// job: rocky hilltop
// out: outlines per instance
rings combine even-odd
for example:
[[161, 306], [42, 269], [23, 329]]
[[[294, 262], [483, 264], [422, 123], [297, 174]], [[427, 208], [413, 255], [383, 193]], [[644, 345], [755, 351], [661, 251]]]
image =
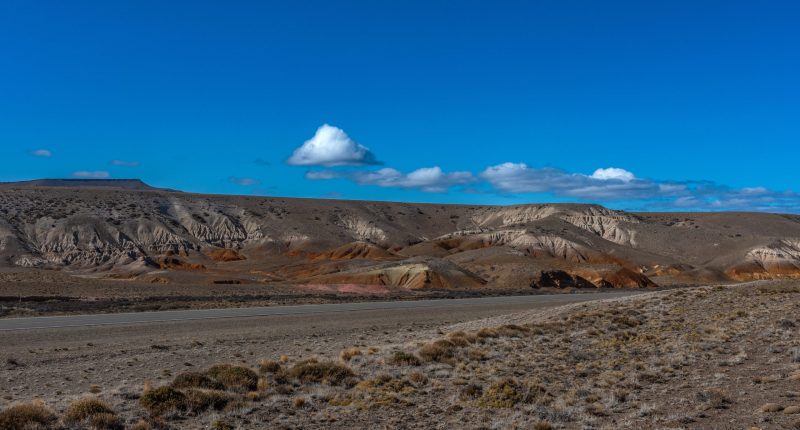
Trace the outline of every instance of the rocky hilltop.
[[663, 285], [800, 277], [800, 216], [752, 213], [625, 213], [596, 205], [550, 204], [504, 206], [448, 205], [210, 195], [199, 195], [152, 188], [139, 181], [81, 181], [47, 180], [0, 185], [0, 265], [35, 270], [58, 270], [77, 275], [156, 282], [279, 283], [298, 285], [349, 285], [391, 286], [405, 289], [560, 288], [636, 288]]

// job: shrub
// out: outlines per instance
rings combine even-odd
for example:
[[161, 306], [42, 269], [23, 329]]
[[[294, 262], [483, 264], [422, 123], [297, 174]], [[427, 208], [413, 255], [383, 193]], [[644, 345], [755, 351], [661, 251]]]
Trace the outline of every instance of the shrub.
[[419, 372], [413, 372], [408, 375], [408, 377], [409, 381], [417, 386], [422, 386], [428, 383], [428, 378], [423, 374]]
[[481, 397], [483, 393], [483, 387], [477, 384], [468, 384], [462, 388], [459, 394], [459, 398], [464, 401], [471, 400], [475, 400]]
[[483, 394], [480, 402], [482, 406], [496, 408], [510, 408], [521, 402], [524, 398], [524, 387], [518, 382], [511, 378], [506, 378], [491, 385]]
[[468, 345], [477, 341], [477, 337], [473, 334], [469, 334], [469, 335], [462, 331], [452, 332], [452, 333], [448, 334], [448, 339], [455, 345], [461, 347], [468, 346]]
[[349, 360], [355, 356], [363, 355], [360, 349], [356, 347], [352, 348], [346, 349], [341, 351], [339, 355], [340, 359], [344, 362], [348, 362]]
[[199, 372], [185, 372], [176, 376], [170, 386], [177, 389], [192, 388], [199, 388], [216, 390], [220, 390], [225, 388], [223, 384], [210, 378], [209, 376]]
[[495, 329], [498, 335], [498, 336], [509, 337], [518, 337], [525, 333], [529, 331], [529, 329], [518, 325], [512, 324], [508, 324]]
[[406, 365], [417, 366], [421, 364], [420, 359], [416, 355], [402, 351], [396, 351], [392, 356], [389, 361], [393, 364], [398, 365]]
[[272, 360], [265, 360], [267, 359], [259, 361], [259, 371], [262, 373], [275, 373], [281, 371], [281, 365], [279, 362]]
[[481, 339], [490, 338], [494, 338], [499, 336], [499, 332], [495, 329], [489, 328], [481, 328], [476, 334], [478, 338], [483, 338]]
[[223, 384], [225, 388], [232, 391], [243, 392], [251, 391], [257, 389], [258, 375], [252, 370], [246, 367], [226, 364], [212, 366], [207, 372], [208, 375], [219, 383]]
[[89, 418], [89, 422], [92, 428], [99, 430], [122, 430], [124, 427], [120, 419], [113, 413], [100, 413], [93, 415]]
[[180, 412], [185, 411], [188, 406], [188, 399], [183, 393], [168, 386], [163, 386], [145, 392], [139, 400], [140, 405], [152, 415], [159, 416], [167, 413]]
[[102, 414], [114, 414], [114, 413], [110, 406], [104, 402], [94, 397], [88, 397], [74, 401], [70, 404], [66, 410], [64, 416], [64, 420], [69, 423], [80, 423], [95, 415]]
[[432, 361], [443, 362], [448, 361], [453, 358], [455, 350], [455, 345], [451, 341], [442, 339], [425, 345], [419, 350], [419, 356], [426, 361]]
[[139, 421], [135, 423], [131, 428], [130, 426], [130, 430], [150, 430], [153, 428], [152, 427], [148, 422], [143, 420], [139, 420]]
[[330, 385], [339, 385], [355, 377], [354, 372], [346, 366], [331, 361], [321, 362], [312, 359], [300, 362], [291, 368], [288, 373], [289, 377], [296, 379], [304, 383], [324, 383]]
[[0, 412], [0, 429], [9, 430], [20, 430], [40, 427], [47, 428], [53, 424], [57, 418], [53, 412], [44, 406], [41, 402], [35, 401], [32, 402], [13, 405], [6, 408]]
[[727, 409], [732, 402], [730, 398], [726, 394], [720, 390], [715, 388], [713, 388], [698, 393], [697, 398], [701, 401], [706, 403], [710, 407], [716, 409]]
[[216, 390], [188, 389], [185, 393], [189, 410], [196, 413], [204, 411], [208, 409], [220, 410], [224, 409], [231, 399], [230, 395], [224, 391]]

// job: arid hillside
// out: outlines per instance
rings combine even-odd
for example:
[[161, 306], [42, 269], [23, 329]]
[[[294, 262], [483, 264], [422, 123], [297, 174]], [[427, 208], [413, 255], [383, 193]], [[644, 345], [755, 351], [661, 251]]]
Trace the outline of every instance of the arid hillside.
[[67, 182], [49, 181], [0, 185], [0, 264], [8, 270], [58, 270], [70, 275], [133, 280], [146, 283], [267, 284], [322, 286], [354, 284], [408, 290], [444, 289], [459, 290], [540, 288], [559, 289], [607, 287], [626, 288], [800, 277], [800, 216], [753, 213], [625, 213], [595, 205], [549, 204], [506, 206], [473, 206], [187, 194], [151, 188], [138, 181]]

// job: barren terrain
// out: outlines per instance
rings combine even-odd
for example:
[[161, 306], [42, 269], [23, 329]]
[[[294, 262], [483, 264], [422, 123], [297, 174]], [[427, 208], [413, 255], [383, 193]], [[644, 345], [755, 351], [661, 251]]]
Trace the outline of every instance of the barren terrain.
[[[688, 288], [512, 313], [498, 309], [488, 312], [499, 316], [469, 321], [487, 310], [464, 311], [443, 319], [440, 313], [397, 315], [352, 315], [352, 322], [307, 319], [300, 325], [287, 320], [262, 331], [222, 324], [207, 332], [186, 333], [178, 326], [155, 332], [148, 338], [130, 336], [130, 346], [117, 350], [106, 342], [117, 342], [129, 328], [116, 328], [83, 344], [89, 332], [73, 331], [68, 342], [33, 333], [15, 351], [20, 357], [8, 357], [4, 374], [9, 388], [0, 422], [25, 412], [56, 428], [94, 423], [103, 428], [126, 425], [135, 428], [393, 428], [800, 428], [800, 285], [791, 282], [771, 281], [743, 285]], [[320, 326], [319, 336], [290, 336], [299, 326]], [[355, 328], [363, 317], [381, 320], [371, 329]], [[24, 403], [33, 396], [44, 403]]]

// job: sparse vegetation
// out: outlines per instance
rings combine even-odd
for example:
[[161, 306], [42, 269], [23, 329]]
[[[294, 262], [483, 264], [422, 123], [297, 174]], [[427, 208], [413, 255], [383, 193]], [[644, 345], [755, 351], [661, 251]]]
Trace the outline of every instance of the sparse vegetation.
[[358, 348], [357, 347], [353, 347], [353, 348], [346, 349], [341, 351], [339, 355], [340, 359], [345, 363], [351, 360], [353, 357], [362, 355], [362, 351]]
[[220, 382], [200, 372], [184, 372], [176, 376], [171, 384], [172, 387], [177, 389], [194, 388], [198, 388], [214, 390], [220, 390], [226, 387]]
[[40, 401], [33, 401], [28, 403], [21, 403], [10, 406], [0, 411], [0, 429], [7, 430], [25, 430], [41, 428], [47, 428], [57, 420], [56, 415]]
[[402, 351], [395, 351], [392, 355], [389, 361], [393, 364], [400, 365], [419, 366], [421, 363], [420, 359], [416, 355]]
[[420, 358], [425, 361], [434, 361], [441, 362], [450, 361], [454, 357], [456, 346], [452, 341], [441, 339], [422, 346], [418, 353]]
[[172, 413], [185, 411], [188, 407], [189, 402], [185, 394], [169, 386], [163, 386], [145, 391], [139, 400], [139, 404], [152, 415], [159, 416]]
[[[365, 342], [326, 358], [304, 358], [295, 351], [279, 360], [260, 360], [257, 372], [244, 365], [221, 364], [204, 371], [158, 372], [158, 380], [174, 374], [163, 387], [147, 388], [138, 403], [151, 417], [137, 426], [142, 430], [184, 425], [234, 428], [259, 419], [266, 425], [301, 427], [311, 422], [359, 428], [373, 423], [377, 415], [422, 427], [432, 424], [453, 428], [476, 419], [505, 428], [647, 428], [655, 423], [662, 428], [715, 428], [726, 423], [754, 420], [789, 429], [800, 411], [784, 387], [800, 379], [800, 367], [794, 357], [798, 344], [794, 336], [800, 297], [786, 288], [761, 288], [729, 287], [677, 290], [605, 302], [577, 304], [543, 314], [538, 311], [444, 328], [429, 342], [419, 337], [379, 347], [370, 355]], [[89, 407], [89, 400], [81, 399], [89, 413], [64, 412], [64, 420], [98, 428], [113, 428], [120, 420], [109, 408]], [[243, 359], [259, 354], [243, 349], [229, 354]], [[757, 393], [765, 399], [753, 406], [749, 393]]]
[[208, 375], [216, 381], [222, 384], [227, 389], [232, 391], [243, 392], [252, 391], [257, 389], [258, 375], [256, 372], [248, 368], [241, 366], [226, 364], [222, 364], [213, 366], [207, 370]]
[[265, 360], [267, 359], [259, 361], [259, 371], [262, 373], [275, 373], [281, 371], [281, 365], [279, 362], [271, 360]]
[[314, 359], [309, 359], [298, 363], [291, 368], [287, 374], [290, 378], [295, 379], [302, 383], [322, 383], [330, 385], [339, 385], [354, 382], [355, 374], [349, 367], [330, 361], [319, 362]]
[[[64, 414], [64, 420], [69, 423], [82, 423], [98, 415], [114, 415], [113, 409], [106, 403], [94, 397], [87, 397], [73, 402], [69, 405]], [[108, 417], [103, 417], [100, 421], [109, 421]]]

